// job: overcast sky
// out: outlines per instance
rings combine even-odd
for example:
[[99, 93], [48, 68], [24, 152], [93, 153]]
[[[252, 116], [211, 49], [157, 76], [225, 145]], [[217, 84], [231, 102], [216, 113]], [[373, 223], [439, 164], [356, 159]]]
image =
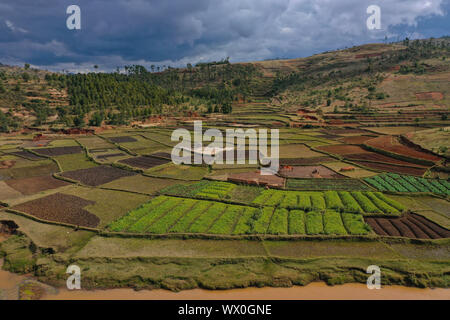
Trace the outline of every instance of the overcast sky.
[[[0, 62], [7, 64], [21, 64], [28, 62], [34, 66], [56, 71], [65, 70], [85, 72], [98, 65], [101, 70], [110, 71], [128, 64], [185, 66], [189, 62], [211, 61], [229, 57], [232, 62], [259, 60], [281, 57], [294, 58], [365, 43], [382, 42], [386, 35], [392, 42], [409, 36], [409, 38], [441, 37], [450, 33], [450, 0], [197, 0], [0, 0]], [[368, 30], [365, 22], [369, 16], [366, 12], [368, 5], [378, 5], [381, 9], [381, 30]], [[68, 30], [66, 8], [74, 3], [81, 8], [81, 30]]]

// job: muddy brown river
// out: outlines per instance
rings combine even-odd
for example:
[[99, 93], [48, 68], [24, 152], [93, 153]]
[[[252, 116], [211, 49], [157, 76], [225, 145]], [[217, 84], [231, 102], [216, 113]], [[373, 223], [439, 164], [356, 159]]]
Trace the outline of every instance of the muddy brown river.
[[[200, 289], [188, 290], [177, 293], [165, 290], [145, 290], [137, 291], [130, 289], [88, 290], [80, 290], [70, 291], [66, 289], [50, 288], [42, 299], [73, 300], [93, 299], [100, 300], [124, 300], [128, 299], [147, 300], [157, 299], [180, 300], [261, 300], [265, 299], [282, 300], [288, 300], [335, 299], [339, 300], [356, 299], [431, 299], [450, 300], [450, 289], [424, 289], [395, 286], [384, 287], [378, 290], [369, 290], [364, 284], [348, 284], [331, 287], [321, 282], [315, 282], [303, 287], [299, 286], [288, 288], [249, 288], [228, 290], [214, 291]], [[18, 287], [22, 282], [33, 278], [14, 274], [0, 270], [0, 299], [17, 299], [18, 293]]]
[[[128, 299], [147, 300], [154, 300], [158, 299], [169, 300], [267, 300], [295, 300], [334, 299], [338, 300], [379, 299], [429, 299], [450, 300], [450, 289], [423, 289], [398, 286], [389, 286], [376, 290], [370, 290], [363, 284], [347, 284], [331, 287], [322, 282], [315, 282], [305, 286], [296, 286], [288, 288], [248, 288], [216, 291], [200, 289], [187, 290], [176, 293], [166, 290], [145, 290], [137, 291], [130, 289], [86, 290], [72, 290], [54, 288], [44, 285], [46, 293], [41, 299], [72, 300], [82, 300], [86, 299], [103, 300], [124, 300]], [[32, 277], [14, 274], [6, 271], [0, 270], [0, 299], [18, 299], [18, 286], [25, 281], [31, 281]], [[5, 239], [0, 233], [0, 242]], [[0, 260], [0, 269], [4, 262]]]

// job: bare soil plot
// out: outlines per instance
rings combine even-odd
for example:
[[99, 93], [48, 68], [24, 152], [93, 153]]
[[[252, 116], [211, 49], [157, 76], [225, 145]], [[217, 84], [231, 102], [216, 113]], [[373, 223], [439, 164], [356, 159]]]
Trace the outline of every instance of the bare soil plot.
[[158, 153], [154, 153], [150, 155], [156, 157], [161, 158], [168, 159], [170, 160], [171, 158], [171, 154], [166, 152], [156, 152]]
[[81, 153], [83, 151], [81, 147], [77, 146], [70, 146], [68, 147], [63, 147], [47, 148], [33, 149], [33, 153], [34, 152], [38, 154], [51, 157], [53, 156], [57, 156], [64, 155]]
[[152, 194], [164, 188], [175, 184], [179, 184], [181, 182], [177, 180], [158, 178], [149, 177], [141, 175], [136, 175], [134, 176], [121, 178], [108, 183], [103, 185], [103, 187], [107, 188], [125, 190], [135, 192], [148, 194]]
[[200, 180], [208, 173], [208, 169], [203, 166], [194, 166], [182, 165], [168, 164], [166, 165], [160, 166], [149, 169], [146, 172], [146, 174], [156, 177], [174, 179], [184, 180], [188, 181]]
[[337, 173], [330, 169], [323, 166], [306, 166], [286, 167], [286, 166], [281, 168], [279, 172], [281, 176], [289, 178], [343, 178], [345, 177]]
[[16, 179], [30, 177], [48, 175], [59, 171], [58, 166], [52, 161], [48, 159], [37, 161], [33, 161], [22, 158], [17, 158], [15, 165], [11, 168], [7, 169], [0, 169], [0, 180], [11, 179]]
[[317, 165], [323, 163], [335, 161], [336, 159], [332, 158], [328, 156], [322, 156], [324, 157], [304, 158], [294, 158], [280, 159], [280, 164], [283, 165]]
[[349, 135], [353, 134], [356, 135], [367, 134], [368, 132], [364, 130], [358, 129], [351, 129], [341, 128], [338, 128], [334, 129], [327, 129], [322, 131], [323, 133], [331, 135]]
[[273, 187], [283, 187], [284, 185], [285, 179], [281, 177], [274, 175], [261, 175], [259, 171], [250, 171], [252, 172], [234, 173], [228, 175], [228, 181], [238, 183], [242, 183], [250, 185], [260, 185], [265, 186], [265, 185]]
[[133, 167], [144, 169], [149, 169], [170, 162], [170, 160], [167, 160], [159, 158], [148, 156], [140, 156], [138, 157], [134, 157], [121, 160], [119, 162], [130, 166]]
[[44, 147], [49, 145], [50, 144], [52, 140], [39, 140], [35, 141], [29, 140], [30, 141], [25, 141], [22, 145], [22, 147], [29, 148], [40, 147]]
[[1, 161], [0, 162], [0, 169], [8, 169], [14, 167], [14, 166], [16, 163], [16, 161], [12, 160], [3, 160]]
[[43, 160], [44, 158], [34, 154], [34, 153], [29, 152], [24, 150], [25, 151], [21, 151], [11, 152], [11, 154], [24, 158], [30, 160], [34, 161], [39, 160]]
[[444, 94], [440, 92], [422, 92], [418, 93], [415, 93], [417, 99], [420, 100], [441, 100], [444, 98]]
[[366, 136], [362, 135], [360, 136], [352, 136], [340, 138], [338, 140], [343, 143], [348, 144], [353, 144], [357, 145], [362, 144], [367, 141], [374, 138], [374, 136]]
[[415, 132], [410, 132], [404, 135], [408, 140], [417, 145], [423, 148], [445, 156], [450, 157], [450, 127], [444, 128], [437, 128]]
[[410, 166], [421, 167], [425, 167], [425, 166], [414, 164], [404, 161], [400, 160], [380, 154], [372, 152], [365, 152], [367, 153], [357, 154], [349, 154], [344, 157], [350, 160], [360, 160], [374, 162], [381, 162], [390, 164], [394, 164]]
[[323, 133], [325, 134], [317, 135], [314, 137], [320, 138], [333, 140], [338, 138], [341, 136], [337, 135], [329, 134]]
[[48, 176], [34, 177], [28, 178], [7, 180], [6, 184], [12, 188], [25, 195], [31, 195], [42, 191], [59, 188], [64, 186], [69, 185], [69, 183], [61, 180], [56, 179], [50, 175]]
[[367, 127], [368, 130], [382, 134], [393, 135], [397, 135], [404, 134], [410, 132], [417, 132], [425, 130], [423, 129], [425, 128], [410, 126], [390, 126], [388, 127]]
[[87, 137], [77, 138], [77, 141], [85, 147], [89, 149], [89, 150], [94, 149], [98, 149], [102, 148], [107, 149], [114, 148], [114, 145], [99, 137], [95, 136], [90, 136], [92, 137]]
[[117, 137], [108, 137], [109, 140], [115, 143], [123, 143], [136, 142], [138, 141], [134, 138], [130, 136], [119, 136]]
[[366, 145], [374, 148], [388, 151], [397, 154], [405, 156], [412, 158], [416, 158], [436, 162], [441, 160], [441, 158], [432, 154], [417, 150], [411, 147], [405, 145], [401, 143], [397, 137], [389, 136], [382, 136], [366, 141]]
[[100, 220], [98, 217], [83, 209], [85, 207], [94, 204], [94, 202], [85, 200], [79, 197], [58, 193], [27, 202], [13, 207], [13, 209], [30, 214], [38, 218], [50, 221], [67, 223], [79, 226], [91, 227], [95, 227], [99, 224]]
[[355, 154], [359, 154], [368, 153], [370, 152], [358, 146], [354, 145], [343, 144], [341, 145], [334, 145], [320, 146], [316, 148], [327, 153], [342, 155]]
[[403, 174], [418, 176], [423, 176], [427, 169], [426, 168], [418, 167], [419, 166], [413, 167], [408, 167], [400, 165], [391, 165], [382, 163], [363, 161], [365, 162], [359, 161], [355, 161], [355, 163], [361, 166], [383, 172], [389, 172]]
[[0, 181], [0, 200], [10, 200], [21, 197], [22, 195], [21, 193], [16, 190], [12, 188], [6, 183], [4, 181]]
[[381, 235], [396, 236], [400, 236], [409, 238], [430, 239], [450, 238], [450, 231], [423, 217], [423, 216], [413, 213], [407, 213], [399, 218], [365, 218], [366, 221], [377, 234]]
[[323, 156], [323, 154], [313, 151], [308, 147], [302, 144], [291, 144], [289, 145], [283, 145], [279, 147], [279, 154], [280, 158], [310, 158]]
[[86, 185], [93, 186], [98, 186], [115, 180], [124, 177], [136, 175], [136, 173], [112, 167], [108, 166], [99, 166], [91, 168], [72, 171], [62, 173], [61, 175], [70, 179], [78, 181]]
[[69, 154], [58, 156], [54, 156], [53, 159], [57, 161], [60, 165], [62, 171], [72, 171], [81, 169], [85, 169], [97, 166], [95, 162], [88, 159], [84, 153], [77, 153], [75, 154]]
[[103, 154], [96, 157], [98, 159], [107, 159], [117, 157], [121, 157], [126, 155], [123, 153], [113, 153], [111, 154]]
[[359, 167], [354, 165], [349, 164], [344, 162], [340, 162], [336, 161], [337, 162], [328, 162], [323, 165], [347, 177], [356, 178], [370, 177], [376, 175], [377, 173]]

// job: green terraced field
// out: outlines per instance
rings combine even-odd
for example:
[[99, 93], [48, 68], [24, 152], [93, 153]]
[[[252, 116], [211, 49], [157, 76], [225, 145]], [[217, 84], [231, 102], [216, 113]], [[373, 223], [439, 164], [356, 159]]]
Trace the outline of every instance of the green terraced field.
[[401, 192], [409, 193], [410, 192], [423, 192], [434, 193], [439, 195], [448, 196], [450, 195], [450, 181], [439, 179], [428, 179], [417, 177], [392, 173], [386, 173], [388, 174], [383, 174], [373, 177], [363, 179], [368, 183], [380, 191]]
[[321, 211], [327, 209], [331, 209], [344, 212], [362, 213], [366, 215], [381, 214], [394, 215], [398, 215], [405, 209], [404, 206], [378, 192], [368, 192], [354, 191], [356, 192], [340, 191], [310, 192], [294, 191], [269, 190], [264, 190], [253, 202], [254, 205], [263, 206], [277, 207], [289, 209], [297, 209], [307, 211]]
[[130, 212], [120, 219], [110, 224], [109, 230], [117, 232], [150, 233], [160, 234], [171, 233], [197, 233], [231, 235], [256, 234], [285, 235], [324, 234], [335, 235], [358, 234], [367, 234], [371, 230], [364, 221], [361, 214], [342, 213], [333, 210], [313, 211], [306, 212], [299, 210], [290, 210], [286, 208], [275, 208], [271, 206], [260, 208], [222, 203], [213, 201], [165, 196], [160, 196]]
[[372, 189], [358, 179], [315, 179], [287, 179], [287, 183], [286, 185], [288, 189], [303, 190], [307, 191], [318, 190], [332, 190], [355, 191], [368, 191]]

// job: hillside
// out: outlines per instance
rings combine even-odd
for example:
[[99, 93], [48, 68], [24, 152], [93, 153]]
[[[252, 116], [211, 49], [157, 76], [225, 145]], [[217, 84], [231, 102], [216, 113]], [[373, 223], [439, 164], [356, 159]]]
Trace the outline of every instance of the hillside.
[[226, 114], [226, 122], [238, 122], [247, 123], [248, 118], [257, 115], [262, 124], [272, 124], [265, 121], [265, 111], [277, 114], [273, 117], [278, 124], [294, 126], [317, 125], [323, 122], [334, 124], [357, 122], [362, 125], [371, 126], [378, 123], [393, 124], [410, 122], [438, 125], [445, 123], [449, 113], [450, 97], [448, 82], [450, 78], [450, 42], [448, 38], [408, 41], [391, 44], [370, 44], [332, 52], [327, 52], [309, 57], [289, 60], [276, 60], [231, 64], [226, 60], [179, 68], [169, 68], [163, 71], [151, 72], [140, 66], [128, 66], [121, 72], [102, 74], [95, 73], [74, 75], [53, 73], [27, 68], [0, 66], [0, 127], [3, 132], [19, 130], [24, 127], [69, 127], [113, 125], [123, 125], [139, 122], [145, 123], [154, 115], [165, 117], [203, 115], [217, 119], [219, 114]]

